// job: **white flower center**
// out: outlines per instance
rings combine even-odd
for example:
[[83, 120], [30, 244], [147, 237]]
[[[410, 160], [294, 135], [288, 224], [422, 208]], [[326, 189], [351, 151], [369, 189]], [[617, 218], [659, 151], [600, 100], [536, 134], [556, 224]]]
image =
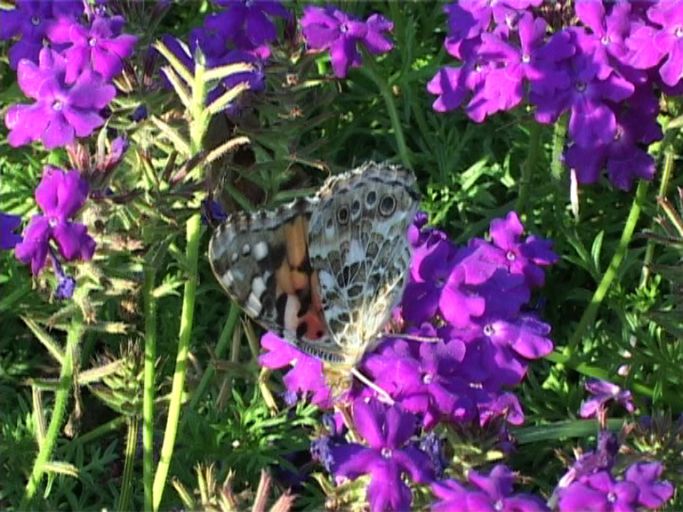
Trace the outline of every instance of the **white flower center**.
[[528, 63], [531, 61], [531, 57], [530, 54], [526, 53], [523, 53], [521, 59], [523, 63]]
[[586, 83], [582, 81], [578, 81], [575, 85], [576, 90], [580, 92], [584, 92], [586, 90], [587, 86], [587, 84]]
[[63, 105], [62, 101], [58, 100], [55, 100], [52, 105], [53, 110], [57, 111], [61, 111], [63, 109]]
[[483, 329], [483, 331], [486, 336], [490, 336], [494, 334], [495, 331], [492, 325], [490, 324], [486, 324]]
[[506, 252], [506, 259], [511, 262], [516, 260], [516, 254], [512, 251], [510, 250]]
[[683, 37], [683, 27], [681, 26], [677, 26], [674, 31], [674, 35], [679, 38]]
[[38, 26], [40, 24], [41, 20], [41, 18], [37, 16], [33, 16], [30, 21], [34, 26]]
[[391, 449], [386, 447], [383, 447], [380, 452], [382, 457], [386, 459], [388, 459], [392, 457], [393, 453]]
[[422, 378], [424, 384], [430, 384], [433, 380], [433, 376], [431, 373], [427, 373], [423, 376], [423, 380]]

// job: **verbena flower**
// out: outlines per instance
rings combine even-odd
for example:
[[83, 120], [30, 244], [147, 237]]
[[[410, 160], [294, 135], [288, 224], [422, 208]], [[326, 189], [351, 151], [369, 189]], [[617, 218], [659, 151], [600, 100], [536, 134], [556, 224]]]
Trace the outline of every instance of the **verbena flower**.
[[20, 38], [9, 50], [9, 60], [11, 69], [16, 69], [21, 59], [27, 59], [34, 62], [38, 61], [39, 54], [44, 45], [44, 40], [50, 27], [58, 18], [67, 19], [74, 19], [83, 12], [83, 2], [79, 0], [17, 0], [15, 9], [9, 10], [0, 10], [0, 40], [6, 40], [16, 37]]
[[343, 444], [331, 447], [332, 469], [334, 476], [355, 479], [367, 473], [372, 478], [366, 492], [371, 511], [396, 510], [407, 510], [411, 502], [411, 491], [402, 479], [402, 474], [407, 474], [413, 482], [425, 483], [431, 480], [433, 473], [429, 457], [410, 441], [411, 436], [415, 433], [416, 419], [413, 415], [401, 410], [399, 406], [386, 407], [376, 401], [356, 400], [353, 405], [353, 420], [355, 428], [367, 445], [353, 443]]
[[54, 51], [47, 48], [41, 50], [38, 65], [28, 60], [23, 60], [18, 66], [18, 82], [21, 89], [27, 96], [36, 100], [34, 104], [22, 104], [14, 105], [9, 108], [5, 117], [5, 124], [10, 130], [8, 140], [11, 146], [19, 146], [39, 139], [48, 150], [71, 143], [75, 138], [88, 136], [106, 120], [99, 113], [114, 98], [116, 91], [112, 85], [105, 83], [101, 77], [92, 71], [84, 70], [73, 84], [66, 83], [67, 59]]
[[21, 225], [21, 217], [14, 215], [0, 212], [0, 250], [8, 250], [13, 249], [21, 240], [22, 237], [13, 232]]
[[43, 213], [33, 216], [24, 231], [22, 241], [15, 246], [15, 256], [24, 263], [30, 263], [33, 274], [37, 276], [45, 264], [53, 240], [62, 258], [67, 261], [82, 260], [86, 261], [92, 258], [95, 248], [95, 242], [87, 232], [86, 226], [72, 220], [84, 204], [89, 192], [88, 184], [77, 171], [66, 171], [50, 166], [45, 166], [41, 180], [35, 191], [35, 199]]
[[350, 67], [359, 67], [363, 61], [357, 45], [362, 44], [370, 53], [375, 55], [388, 52], [393, 48], [393, 44], [384, 34], [393, 30], [393, 23], [379, 14], [373, 14], [365, 22], [361, 21], [334, 7], [326, 7], [306, 6], [301, 21], [303, 35], [309, 50], [317, 52], [329, 50], [334, 74], [340, 78], [345, 78]]
[[263, 366], [273, 369], [279, 369], [291, 366], [290, 370], [284, 375], [283, 381], [288, 391], [309, 396], [312, 403], [328, 408], [331, 404], [331, 393], [325, 382], [323, 371], [323, 365], [321, 361], [300, 351], [290, 343], [271, 333], [266, 333], [261, 339], [262, 346], [269, 351], [259, 356], [259, 363]]
[[280, 1], [272, 0], [213, 0], [225, 9], [213, 17], [216, 25], [222, 26], [222, 33], [227, 35], [232, 41], [237, 49], [249, 50], [277, 39], [277, 30], [271, 18], [278, 17], [287, 19], [292, 16]]
[[66, 60], [66, 68], [65, 81], [70, 84], [77, 80], [81, 73], [87, 69], [91, 69], [100, 74], [105, 81], [109, 81], [123, 70], [123, 61], [132, 54], [137, 38], [129, 34], [121, 34], [125, 21], [122, 16], [107, 17], [100, 15], [94, 15], [88, 27], [82, 25], [76, 20], [66, 17], [61, 17], [46, 30], [47, 34], [52, 42], [65, 46], [62, 52]]
[[673, 487], [670, 482], [658, 480], [664, 467], [659, 463], [639, 463], [632, 464], [626, 471], [623, 479], [617, 479], [608, 470], [602, 470], [581, 478], [559, 491], [558, 512], [582, 512], [587, 510], [623, 512], [659, 508], [673, 496]]
[[620, 404], [629, 412], [634, 412], [634, 407], [631, 392], [627, 390], [622, 390], [619, 386], [603, 380], [595, 379], [588, 379], [585, 385], [586, 389], [594, 396], [582, 403], [579, 414], [584, 418], [593, 417], [597, 415], [601, 409], [604, 409], [609, 402], [614, 401]]
[[647, 69], [657, 66], [660, 62], [664, 61], [659, 68], [659, 75], [665, 84], [673, 87], [679, 83], [683, 74], [683, 13], [683, 2], [677, 0], [661, 2], [654, 2], [647, 10], [647, 23], [638, 23], [625, 42], [631, 53], [628, 59], [628, 63], [637, 69]]
[[494, 467], [487, 476], [471, 469], [467, 477], [471, 486], [466, 486], [454, 480], [448, 480], [432, 483], [431, 488], [434, 495], [438, 500], [431, 507], [432, 512], [448, 512], [456, 510], [462, 512], [545, 512], [550, 510], [541, 499], [535, 496], [523, 493], [513, 494], [514, 474], [505, 465], [499, 464]]

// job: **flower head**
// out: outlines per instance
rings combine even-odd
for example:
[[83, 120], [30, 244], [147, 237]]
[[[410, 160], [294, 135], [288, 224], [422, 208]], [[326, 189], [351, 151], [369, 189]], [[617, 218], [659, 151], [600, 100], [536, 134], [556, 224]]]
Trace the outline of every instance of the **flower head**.
[[0, 212], [0, 250], [9, 250], [15, 247], [21, 240], [21, 236], [14, 233], [21, 223], [21, 217]]
[[579, 413], [581, 417], [586, 418], [596, 416], [600, 410], [604, 409], [608, 402], [615, 401], [620, 404], [629, 412], [634, 412], [634, 407], [631, 392], [627, 390], [623, 390], [618, 386], [603, 380], [595, 379], [588, 379], [585, 386], [588, 391], [594, 396], [581, 404], [581, 408]]
[[303, 34], [309, 49], [316, 52], [329, 50], [334, 74], [340, 78], [344, 78], [347, 74], [350, 67], [357, 67], [361, 65], [362, 59], [357, 47], [360, 42], [372, 54], [379, 54], [388, 52], [393, 48], [393, 44], [386, 37], [384, 33], [393, 30], [393, 23], [379, 14], [373, 14], [364, 22], [356, 19], [343, 11], [333, 7], [323, 7], [307, 6], [301, 20]]
[[517, 494], [513, 493], [514, 474], [505, 465], [499, 464], [494, 467], [487, 476], [471, 469], [468, 474], [468, 481], [474, 487], [468, 487], [454, 480], [447, 480], [433, 483], [431, 487], [435, 497], [439, 499], [430, 509], [434, 512], [445, 512], [453, 510], [464, 512], [494, 511], [507, 512], [545, 512], [550, 510], [541, 499], [535, 496], [521, 493]]
[[429, 457], [409, 441], [415, 430], [416, 418], [411, 414], [401, 410], [398, 406], [385, 407], [376, 401], [355, 400], [353, 407], [353, 420], [356, 429], [368, 446], [352, 443], [335, 446], [331, 450], [333, 472], [336, 478], [342, 477], [353, 479], [368, 473], [372, 478], [367, 490], [367, 497], [372, 511], [382, 511], [387, 509], [404, 510], [409, 508], [411, 500], [410, 490], [403, 481], [402, 475], [407, 474], [413, 482], [425, 483], [431, 480], [433, 473]]
[[278, 17], [289, 19], [291, 15], [281, 2], [276, 0], [213, 0], [225, 10], [215, 15], [216, 23], [222, 26], [222, 33], [231, 39], [237, 49], [250, 50], [276, 39], [277, 35], [276, 28], [271, 18]]
[[33, 274], [37, 275], [44, 266], [50, 249], [50, 242], [54, 240], [62, 258], [67, 261], [92, 259], [95, 248], [95, 241], [88, 235], [86, 226], [71, 220], [84, 204], [89, 192], [88, 184], [76, 170], [66, 171], [46, 165], [41, 181], [35, 191], [35, 199], [43, 213], [33, 216], [23, 234], [23, 240], [15, 246], [15, 256], [24, 263], [30, 263]]
[[83, 12], [83, 2], [78, 0], [17, 0], [15, 9], [9, 10], [0, 10], [0, 40], [6, 40], [15, 37], [20, 39], [9, 49], [9, 60], [11, 69], [16, 69], [21, 59], [27, 59], [33, 62], [37, 62], [47, 32], [56, 19], [74, 19]]
[[331, 393], [325, 382], [323, 374], [323, 365], [321, 361], [300, 351], [291, 344], [274, 334], [268, 332], [261, 339], [261, 345], [269, 351], [259, 356], [259, 363], [268, 368], [277, 369], [292, 366], [282, 379], [287, 390], [295, 396], [299, 394], [310, 395], [312, 403], [326, 407], [331, 405]]
[[124, 18], [120, 16], [106, 17], [95, 14], [89, 27], [81, 25], [78, 21], [65, 17], [61, 18], [47, 29], [48, 36], [55, 43], [67, 46], [62, 52], [67, 61], [66, 68], [65, 81], [72, 84], [84, 70], [91, 69], [98, 73], [106, 81], [110, 80], [121, 72], [124, 60], [131, 55], [138, 37], [121, 33], [124, 25]]
[[630, 466], [626, 471], [623, 479], [617, 479], [608, 470], [602, 470], [581, 478], [565, 488], [559, 490], [558, 512], [581, 512], [586, 510], [607, 511], [624, 511], [659, 508], [670, 499], [673, 494], [673, 487], [670, 482], [658, 480], [664, 467], [659, 463], [645, 463], [639, 462]]
[[38, 65], [28, 60], [23, 60], [18, 66], [18, 80], [21, 90], [28, 96], [36, 100], [34, 104], [20, 104], [11, 106], [8, 110], [5, 119], [5, 124], [10, 130], [8, 140], [11, 146], [19, 146], [37, 140], [41, 140], [48, 150], [68, 144], [78, 137], [85, 137], [104, 124], [104, 119], [99, 112], [114, 98], [116, 91], [112, 85], [105, 83], [101, 77], [92, 71], [84, 70], [73, 84], [66, 83], [67, 59], [53, 50], [46, 48], [41, 50]]

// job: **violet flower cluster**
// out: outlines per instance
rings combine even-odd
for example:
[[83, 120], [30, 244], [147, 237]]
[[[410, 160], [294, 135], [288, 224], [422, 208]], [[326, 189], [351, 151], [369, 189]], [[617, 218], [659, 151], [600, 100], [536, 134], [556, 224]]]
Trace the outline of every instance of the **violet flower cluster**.
[[49, 257], [58, 280], [56, 293], [57, 298], [70, 298], [73, 293], [75, 283], [72, 277], [66, 275], [62, 268], [61, 261], [91, 260], [95, 249], [95, 241], [88, 233], [85, 225], [74, 221], [74, 218], [85, 203], [89, 193], [89, 185], [77, 170], [66, 171], [47, 165], [43, 171], [42, 178], [35, 191], [35, 199], [42, 212], [32, 217], [24, 231], [22, 238], [14, 247], [16, 258], [24, 263], [29, 264], [34, 275], [39, 274], [46, 264]]
[[462, 64], [441, 68], [428, 84], [428, 91], [437, 96], [432, 108], [443, 113], [463, 106], [469, 118], [479, 122], [497, 112], [511, 110], [526, 102], [531, 106], [536, 120], [544, 124], [557, 122], [561, 116], [567, 115], [569, 140], [564, 154], [565, 162], [580, 184], [595, 183], [605, 169], [610, 182], [620, 189], [629, 190], [636, 179], [651, 179], [655, 171], [654, 161], [647, 151], [647, 145], [662, 138], [662, 131], [656, 119], [659, 109], [656, 92], [679, 94], [681, 87], [683, 56], [680, 36], [683, 2], [679, 0], [663, 2], [604, 2], [600, 0], [548, 3], [537, 0], [506, 0], [493, 3], [474, 0], [463, 0], [447, 5], [448, 33], [444, 48]]
[[347, 13], [333, 6], [320, 7], [314, 6], [307, 6], [300, 21], [303, 35], [309, 51], [315, 53], [325, 51], [329, 51], [333, 72], [339, 78], [345, 78], [350, 67], [360, 67], [362, 63], [362, 57], [358, 49], [359, 45], [365, 48], [370, 54], [377, 55], [389, 52], [393, 48], [393, 44], [384, 33], [393, 30], [393, 23], [380, 14], [373, 14], [364, 21], [359, 20]]
[[[247, 83], [251, 91], [262, 91], [265, 87], [265, 74], [263, 69], [271, 53], [269, 44], [277, 39], [277, 27], [275, 22], [279, 17], [287, 22], [294, 20], [291, 14], [279, 0], [213, 0], [220, 10], [206, 15], [201, 26], [194, 29], [189, 34], [188, 45], [169, 35], [163, 37], [162, 41], [189, 70], [193, 70], [197, 49], [203, 54], [206, 67], [211, 68], [229, 64], [242, 63], [252, 64], [254, 70], [249, 72], [233, 74], [225, 78], [207, 97], [208, 104], [230, 89], [241, 83]], [[228, 105], [228, 113], [237, 112], [237, 105]]]
[[583, 454], [573, 464], [561, 479], [550, 501], [558, 512], [580, 512], [586, 510], [622, 512], [659, 509], [673, 496], [674, 488], [670, 482], [659, 479], [664, 469], [662, 463], [641, 461], [635, 462], [628, 466], [620, 477], [615, 475], [616, 457], [619, 450], [619, 444], [615, 434], [607, 430], [600, 430], [596, 449]]
[[109, 16], [104, 2], [92, 7], [81, 1], [33, 0], [18, 0], [14, 10], [0, 11], [0, 40], [18, 39], [10, 49], [10, 66], [17, 69], [19, 88], [35, 103], [12, 105], [7, 112], [4, 122], [10, 131], [8, 138], [10, 145], [17, 146], [40, 140], [47, 149], [65, 146], [71, 143], [78, 137], [86, 137], [105, 123], [102, 111], [114, 98], [117, 89], [109, 82], [123, 70], [123, 61], [132, 54], [137, 37], [123, 33], [124, 18], [120, 16]]

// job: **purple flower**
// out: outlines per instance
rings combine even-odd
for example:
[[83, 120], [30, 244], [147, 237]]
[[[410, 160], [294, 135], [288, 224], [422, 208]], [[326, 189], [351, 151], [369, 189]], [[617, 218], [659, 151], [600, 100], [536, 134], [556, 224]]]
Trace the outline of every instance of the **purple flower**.
[[53, 249], [50, 247], [50, 258], [52, 262], [54, 272], [58, 280], [57, 285], [55, 289], [54, 296], [57, 300], [62, 300], [71, 299], [75, 290], [76, 282], [74, 278], [65, 273], [60, 262]]
[[21, 38], [9, 49], [9, 60], [11, 69], [16, 69], [21, 59], [27, 59], [33, 62], [37, 62], [47, 31], [56, 18], [60, 17], [74, 19], [83, 12], [83, 2], [78, 0], [17, 0], [15, 10], [0, 10], [0, 40], [5, 40], [15, 37]]
[[541, 267], [549, 266], [557, 262], [560, 258], [552, 251], [552, 242], [533, 236], [528, 237], [523, 241], [521, 237], [524, 229], [516, 212], [510, 211], [504, 219], [492, 219], [490, 226], [489, 233], [494, 246], [501, 251], [487, 251], [486, 258], [490, 257], [501, 266], [507, 267], [510, 273], [524, 276], [527, 284], [530, 288], [541, 287], [544, 283], [544, 272]]
[[33, 216], [23, 234], [23, 241], [15, 246], [15, 256], [24, 263], [31, 263], [31, 269], [34, 275], [38, 274], [44, 266], [50, 247], [50, 241], [54, 240], [61, 256], [67, 261], [80, 260], [88, 261], [92, 258], [95, 248], [95, 241], [88, 235], [86, 226], [71, 220], [84, 204], [89, 192], [88, 184], [76, 170], [64, 171], [46, 165], [41, 181], [35, 191], [36, 202], [44, 213]]
[[679, 0], [668, 0], [670, 1], [655, 2], [647, 11], [647, 18], [654, 26], [644, 23], [638, 24], [625, 42], [631, 53], [628, 63], [638, 69], [647, 69], [657, 66], [666, 56], [666, 59], [659, 69], [659, 73], [664, 83], [672, 87], [678, 84], [683, 74], [683, 14], [683, 3]]
[[634, 411], [634, 407], [631, 392], [627, 390], [623, 390], [618, 386], [603, 380], [595, 379], [588, 379], [585, 385], [586, 389], [594, 396], [582, 403], [579, 413], [581, 417], [586, 418], [596, 416], [600, 411], [604, 409], [607, 403], [613, 400], [622, 405], [630, 413]]
[[593, 147], [600, 144], [605, 144], [614, 139], [617, 127], [615, 115], [608, 102], [620, 102], [633, 94], [635, 86], [616, 73], [612, 73], [604, 80], [599, 79], [600, 66], [591, 56], [580, 53], [570, 59], [567, 65], [570, 77], [568, 87], [551, 90], [532, 89], [531, 100], [537, 107], [535, 118], [542, 123], [553, 123], [563, 112], [570, 111], [568, 132], [574, 141], [582, 147]]
[[106, 84], [96, 73], [86, 69], [73, 84], [67, 84], [65, 80], [67, 62], [63, 56], [47, 48], [40, 51], [39, 66], [28, 60], [23, 60], [18, 66], [18, 80], [21, 90], [28, 96], [36, 100], [32, 105], [20, 104], [11, 106], [8, 110], [5, 119], [5, 124], [10, 130], [8, 140], [11, 145], [16, 147], [40, 139], [47, 149], [63, 146], [72, 142], [75, 137], [85, 137], [104, 124], [104, 118], [98, 113], [115, 97], [116, 91], [112, 85]]
[[63, 17], [47, 28], [47, 35], [55, 43], [67, 46], [62, 52], [67, 61], [66, 68], [65, 82], [73, 83], [85, 69], [91, 69], [100, 74], [105, 81], [109, 81], [123, 70], [123, 61], [132, 54], [137, 37], [127, 34], [121, 34], [125, 20], [122, 16], [107, 17], [96, 15], [92, 20], [90, 27], [85, 27], [73, 19]]
[[505, 465], [499, 464], [494, 467], [487, 476], [471, 469], [468, 474], [468, 480], [475, 488], [467, 487], [454, 480], [447, 480], [433, 483], [431, 487], [435, 497], [439, 499], [430, 509], [434, 512], [447, 512], [455, 510], [462, 512], [545, 512], [550, 510], [541, 499], [535, 496], [523, 493], [513, 494], [514, 474]]
[[263, 44], [275, 40], [277, 36], [276, 27], [270, 18], [277, 17], [288, 19], [292, 16], [280, 1], [270, 0], [213, 0], [224, 8], [224, 11], [215, 15], [216, 23], [222, 26], [222, 33], [231, 38], [237, 49], [250, 50]]
[[386, 391], [407, 411], [423, 414], [423, 426], [430, 429], [441, 419], [461, 416], [472, 409], [469, 401], [464, 408], [453, 382], [458, 368], [457, 363], [463, 360], [465, 352], [465, 346], [461, 340], [451, 340], [447, 342], [419, 343], [399, 339], [386, 343], [364, 360], [363, 368], [376, 384]]
[[625, 472], [625, 480], [636, 484], [638, 491], [638, 495], [637, 500], [639, 504], [649, 509], [655, 509], [660, 507], [672, 497], [674, 491], [674, 487], [670, 482], [658, 480], [664, 468], [662, 464], [658, 462], [638, 462], [631, 465]]
[[612, 5], [608, 15], [602, 1], [590, 0], [580, 0], [575, 3], [575, 10], [578, 18], [590, 29], [591, 33], [582, 38], [581, 45], [592, 54], [594, 59], [600, 67], [597, 78], [606, 79], [614, 69], [614, 63], [626, 63], [626, 56], [628, 52], [625, 41], [631, 25], [629, 17], [631, 9], [629, 2], [619, 2]]
[[655, 509], [660, 507], [673, 496], [673, 487], [670, 482], [658, 480], [663, 469], [662, 465], [656, 462], [648, 463], [639, 462], [632, 465], [626, 470], [624, 479], [615, 479], [606, 469], [581, 478], [558, 492], [559, 496], [558, 507], [559, 512], [582, 512], [586, 510], [622, 512], [640, 510], [641, 506], [647, 509]]
[[309, 49], [316, 52], [329, 50], [334, 74], [340, 78], [345, 78], [350, 67], [360, 67], [362, 59], [357, 47], [358, 43], [363, 44], [371, 54], [381, 54], [390, 51], [393, 47], [393, 43], [386, 38], [384, 33], [393, 30], [393, 23], [379, 14], [373, 14], [364, 22], [358, 20], [346, 13], [334, 7], [323, 7], [307, 6], [301, 19], [301, 23], [303, 35]]
[[283, 377], [284, 385], [290, 393], [306, 395], [310, 393], [311, 402], [322, 407], [329, 407], [331, 403], [331, 393], [325, 382], [322, 361], [300, 351], [291, 344], [272, 333], [268, 332], [261, 339], [261, 344], [269, 352], [262, 354], [259, 358], [259, 362], [262, 366], [273, 369], [279, 369], [289, 366], [293, 367]]
[[21, 217], [0, 212], [0, 250], [9, 250], [14, 248], [21, 240], [21, 236], [14, 233], [21, 223]]
[[611, 471], [615, 461], [615, 458], [619, 450], [619, 442], [616, 435], [612, 432], [601, 429], [598, 434], [597, 447], [595, 450], [589, 451], [581, 455], [572, 465], [558, 483], [558, 490], [566, 487], [573, 482], [596, 472], [603, 470]]
[[487, 113], [503, 110], [509, 110], [520, 104], [525, 94], [527, 80], [538, 87], [556, 89], [568, 86], [568, 75], [556, 62], [573, 55], [574, 49], [568, 38], [559, 36], [552, 38], [546, 44], [545, 39], [547, 24], [542, 18], [534, 18], [531, 13], [525, 13], [518, 22], [519, 48], [503, 39], [499, 34], [481, 34], [482, 43], [476, 53], [485, 60], [497, 63], [487, 75], [482, 93], [488, 106], [484, 108]]
[[334, 476], [355, 479], [364, 474], [368, 474], [372, 478], [366, 492], [371, 511], [396, 510], [409, 510], [411, 499], [411, 492], [402, 479], [402, 474], [408, 474], [413, 482], [425, 483], [431, 480], [433, 473], [428, 456], [408, 441], [415, 431], [416, 419], [412, 414], [402, 411], [398, 406], [386, 407], [375, 401], [355, 400], [353, 407], [353, 420], [357, 431], [368, 446], [352, 443], [340, 445], [332, 448], [333, 469]]

